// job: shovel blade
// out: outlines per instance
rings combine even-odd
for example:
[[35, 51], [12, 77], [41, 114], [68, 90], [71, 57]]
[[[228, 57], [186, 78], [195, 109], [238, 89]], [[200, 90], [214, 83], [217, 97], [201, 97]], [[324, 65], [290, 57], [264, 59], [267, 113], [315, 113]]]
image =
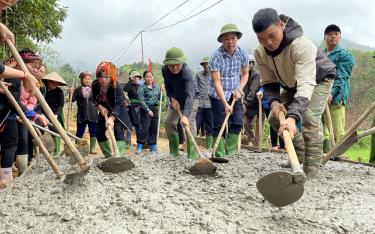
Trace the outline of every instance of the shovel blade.
[[86, 165], [79, 170], [74, 172], [71, 172], [66, 174], [64, 179], [63, 182], [67, 184], [73, 184], [80, 180], [84, 178], [84, 177], [89, 171], [93, 162], [92, 158], [91, 160], [87, 161], [86, 160]]
[[303, 194], [304, 190], [304, 183], [299, 184], [295, 183], [293, 174], [287, 171], [277, 171], [266, 175], [259, 179], [256, 185], [258, 190], [266, 200], [275, 206], [280, 207], [286, 206], [291, 204], [295, 202], [301, 198]]
[[227, 163], [230, 161], [228, 159], [222, 158], [213, 157], [209, 158], [212, 162], [217, 163]]
[[209, 160], [205, 158], [204, 158], [202, 159], [201, 159], [192, 166], [189, 170], [189, 172], [193, 175], [214, 175], [217, 169], [217, 167]]
[[341, 156], [339, 155], [343, 155], [355, 142], [356, 144], [357, 138], [357, 131], [354, 131], [343, 143], [339, 145], [333, 153], [332, 152], [331, 158], [335, 158]]
[[106, 172], [114, 173], [118, 173], [132, 169], [135, 165], [134, 164], [129, 158], [125, 157], [110, 157], [110, 158], [103, 161], [104, 162], [99, 163], [98, 167], [103, 171]]

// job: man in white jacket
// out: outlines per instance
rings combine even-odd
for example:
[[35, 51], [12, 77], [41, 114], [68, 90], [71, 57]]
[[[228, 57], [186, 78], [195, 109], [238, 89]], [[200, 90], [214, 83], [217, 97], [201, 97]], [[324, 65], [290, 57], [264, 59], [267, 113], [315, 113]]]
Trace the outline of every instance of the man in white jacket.
[[[308, 178], [316, 177], [319, 173], [319, 169], [322, 156], [323, 136], [321, 118], [327, 98], [331, 90], [332, 82], [336, 73], [334, 64], [308, 39], [303, 35], [303, 31], [301, 26], [291, 18], [285, 15], [279, 15], [273, 8], [266, 8], [258, 11], [253, 17], [252, 22], [253, 29], [257, 36], [258, 40], [261, 45], [255, 50], [255, 57], [261, 78], [261, 84], [264, 88], [264, 96], [269, 102], [271, 109], [271, 113], [269, 117], [270, 125], [281, 134], [283, 130], [288, 129], [293, 139], [293, 141], [300, 163], [303, 163], [303, 169]], [[278, 115], [281, 110], [286, 114], [286, 120], [280, 123], [278, 119]], [[288, 166], [288, 162], [283, 165]]]

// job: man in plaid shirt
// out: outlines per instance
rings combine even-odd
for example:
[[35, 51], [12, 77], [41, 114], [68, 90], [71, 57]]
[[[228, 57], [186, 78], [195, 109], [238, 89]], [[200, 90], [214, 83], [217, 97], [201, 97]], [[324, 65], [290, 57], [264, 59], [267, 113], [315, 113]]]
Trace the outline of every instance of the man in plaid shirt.
[[[237, 46], [237, 42], [241, 38], [242, 34], [236, 25], [232, 24], [226, 24], [221, 29], [220, 34], [217, 39], [222, 44], [211, 56], [209, 63], [209, 69], [211, 73], [212, 81], [211, 79], [209, 94], [211, 102], [213, 117], [213, 129], [214, 143], [216, 140], [227, 113], [232, 113], [228, 121], [228, 135], [225, 142], [223, 136], [220, 140], [215, 154], [216, 157], [222, 157], [225, 155], [233, 155], [236, 151], [238, 139], [243, 123], [243, 115], [242, 98], [244, 94], [242, 90], [248, 80], [248, 70], [249, 62], [248, 53], [243, 49]], [[235, 104], [232, 109], [230, 104], [234, 98]]]

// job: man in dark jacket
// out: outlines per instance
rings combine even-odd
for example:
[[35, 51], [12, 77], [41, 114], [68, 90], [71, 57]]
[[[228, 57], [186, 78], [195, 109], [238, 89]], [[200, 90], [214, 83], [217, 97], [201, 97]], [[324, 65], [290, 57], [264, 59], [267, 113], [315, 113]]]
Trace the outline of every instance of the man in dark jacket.
[[[282, 135], [283, 130], [288, 130], [292, 136], [299, 161], [303, 164], [303, 169], [309, 179], [318, 176], [320, 164], [323, 153], [322, 149], [323, 143], [323, 133], [322, 129], [321, 118], [336, 72], [335, 65], [308, 39], [303, 34], [302, 27], [290, 17], [283, 15], [279, 16], [275, 10], [271, 8], [266, 8], [258, 11], [253, 17], [252, 22], [253, 29], [261, 45], [255, 51], [255, 58], [261, 77], [261, 84], [264, 89], [264, 95], [272, 109], [269, 118], [270, 125]], [[278, 117], [280, 110], [286, 114], [286, 120], [279, 122]], [[302, 125], [301, 129], [296, 128]]]
[[[167, 95], [170, 100], [170, 107], [167, 111], [165, 123], [167, 136], [169, 141], [170, 156], [179, 156], [179, 142], [177, 130], [177, 125], [179, 121], [184, 127], [188, 127], [191, 129], [189, 121], [195, 98], [195, 83], [192, 72], [186, 64], [186, 57], [184, 53], [181, 49], [172, 46], [166, 53], [165, 59], [162, 63], [166, 64], [162, 67], [162, 73], [164, 80], [165, 87]], [[193, 145], [189, 138], [187, 140], [187, 154], [190, 159], [195, 159], [197, 155]], [[180, 109], [183, 115], [181, 120], [176, 110]], [[193, 132], [191, 133], [194, 135], [197, 133]]]
[[212, 148], [213, 139], [212, 130], [213, 125], [211, 103], [208, 93], [209, 90], [210, 74], [208, 67], [209, 57], [203, 57], [200, 64], [203, 68], [203, 70], [196, 74], [196, 80], [198, 91], [197, 100], [198, 98], [198, 109], [196, 117], [196, 123], [198, 131], [204, 126], [206, 141], [206, 149]]
[[[254, 131], [255, 120], [259, 113], [259, 107], [258, 103], [257, 94], [259, 90], [263, 90], [260, 85], [260, 76], [257, 70], [253, 68], [255, 62], [253, 57], [250, 53], [249, 58], [249, 78], [243, 90], [245, 95], [244, 96], [244, 130], [245, 130], [244, 134], [248, 137], [250, 142], [256, 147], [258, 143], [258, 135]], [[264, 118], [264, 114], [262, 120], [262, 122]]]

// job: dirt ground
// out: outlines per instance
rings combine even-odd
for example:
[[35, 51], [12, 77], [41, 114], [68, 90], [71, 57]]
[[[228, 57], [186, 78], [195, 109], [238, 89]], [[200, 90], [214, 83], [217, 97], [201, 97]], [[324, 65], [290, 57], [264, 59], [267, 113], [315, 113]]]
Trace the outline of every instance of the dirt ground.
[[[179, 232], [196, 233], [374, 233], [375, 227], [375, 168], [339, 162], [329, 162], [322, 172], [320, 179], [306, 182], [304, 196], [292, 205], [282, 208], [274, 207], [264, 200], [255, 187], [256, 181], [262, 176], [279, 168], [277, 163], [286, 155], [266, 153], [256, 153], [243, 149], [241, 154], [231, 158], [230, 163], [218, 165], [217, 175], [210, 177], [196, 177], [189, 174], [188, 169], [193, 163], [184, 156], [171, 158], [162, 152], [156, 156], [146, 155], [129, 157], [135, 164], [135, 169], [118, 174], [110, 174], [100, 171], [95, 165], [100, 159], [96, 159], [89, 173], [82, 179], [70, 185], [57, 180], [45, 160], [41, 158], [33, 169], [0, 192], [0, 233], [175, 233]], [[65, 173], [71, 169], [64, 157], [56, 160]]]

